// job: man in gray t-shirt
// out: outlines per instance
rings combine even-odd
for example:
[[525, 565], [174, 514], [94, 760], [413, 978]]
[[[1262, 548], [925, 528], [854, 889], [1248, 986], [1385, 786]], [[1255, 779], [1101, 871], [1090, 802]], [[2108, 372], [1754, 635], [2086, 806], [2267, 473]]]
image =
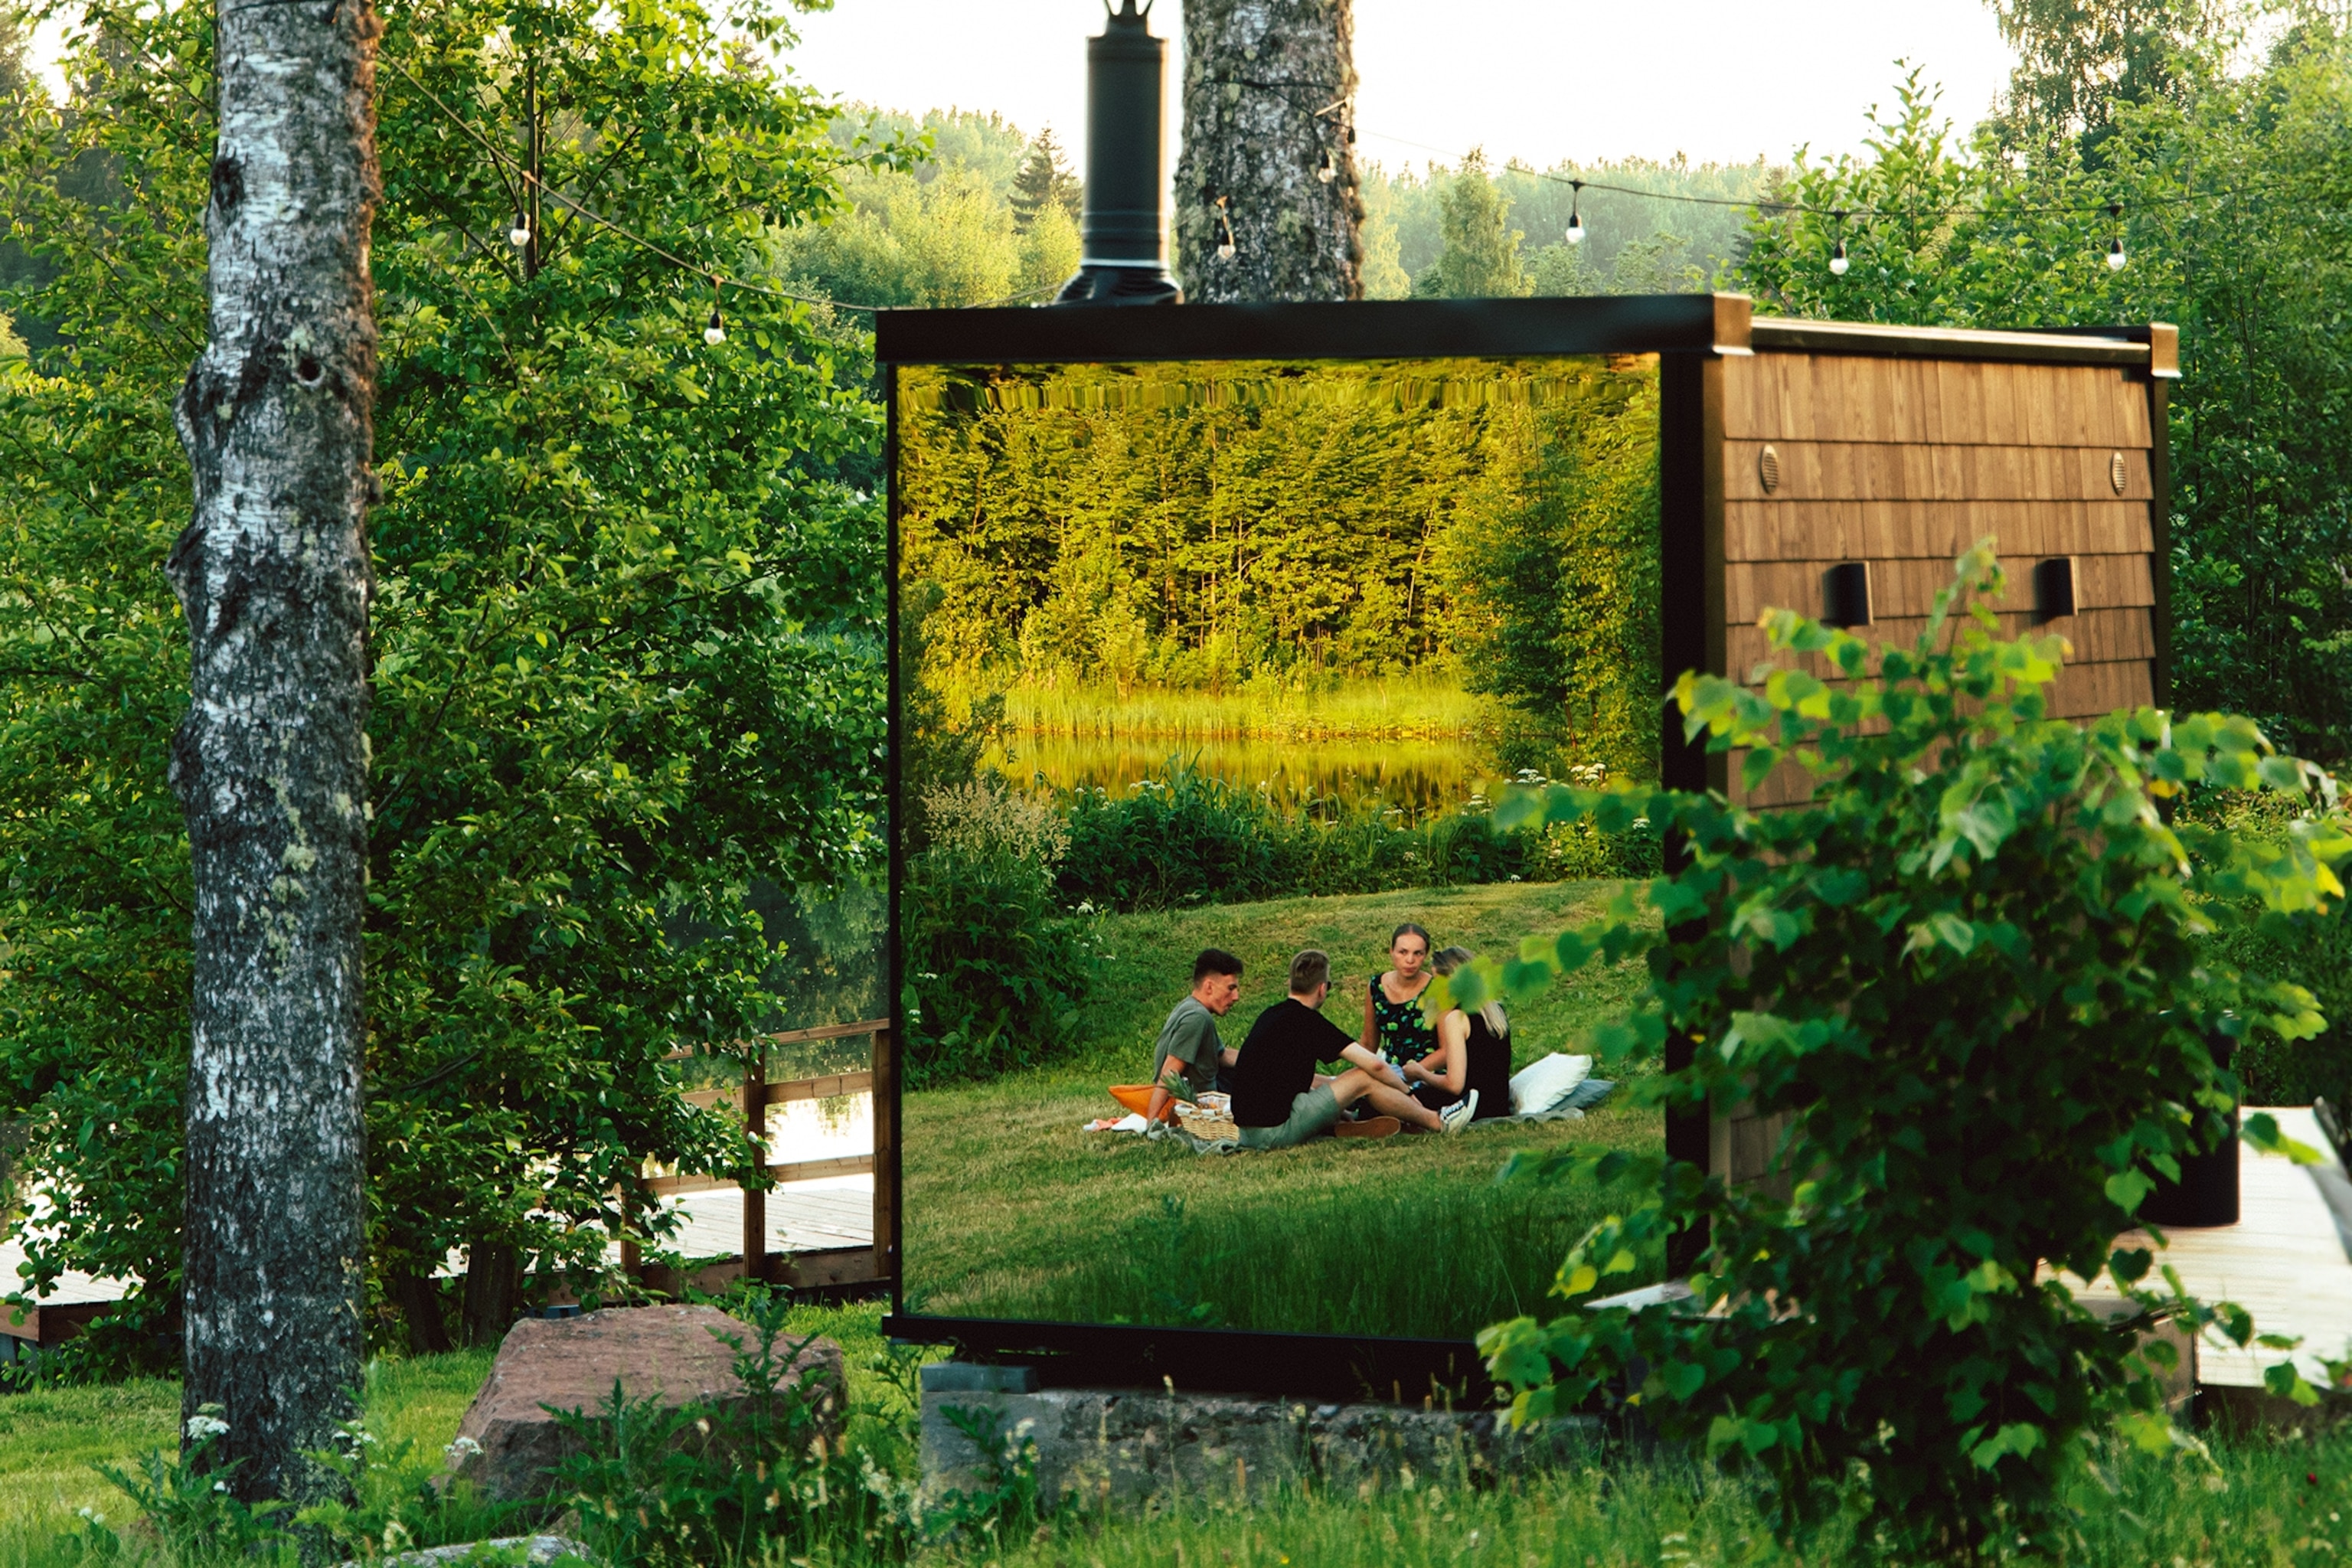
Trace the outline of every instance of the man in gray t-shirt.
[[1171, 1010], [1158, 1037], [1153, 1066], [1153, 1089], [1146, 1117], [1154, 1121], [1160, 1120], [1171, 1098], [1168, 1086], [1171, 1073], [1178, 1075], [1192, 1098], [1213, 1088], [1219, 1068], [1234, 1064], [1237, 1053], [1221, 1044], [1214, 1020], [1229, 1012], [1238, 1000], [1243, 965], [1239, 959], [1219, 949], [1204, 950], [1195, 960], [1192, 991]]

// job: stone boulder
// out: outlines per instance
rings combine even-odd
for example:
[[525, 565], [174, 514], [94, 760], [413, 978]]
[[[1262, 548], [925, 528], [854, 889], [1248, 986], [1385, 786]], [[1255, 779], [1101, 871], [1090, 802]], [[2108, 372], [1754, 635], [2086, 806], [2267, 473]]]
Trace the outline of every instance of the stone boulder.
[[[517, 1323], [502, 1342], [490, 1374], [466, 1414], [451, 1448], [450, 1476], [473, 1480], [492, 1501], [545, 1498], [554, 1488], [551, 1468], [579, 1448], [549, 1408], [594, 1415], [608, 1405], [616, 1382], [633, 1401], [652, 1397], [668, 1408], [705, 1400], [730, 1411], [746, 1408], [755, 1397], [736, 1375], [734, 1339], [749, 1351], [758, 1348], [757, 1331], [712, 1307], [673, 1305], [603, 1310], [562, 1320], [526, 1319]], [[819, 1338], [802, 1350], [778, 1389], [819, 1401], [820, 1423], [829, 1436], [837, 1432], [845, 1390], [842, 1352], [835, 1342]], [[799, 1342], [779, 1341], [780, 1352]]]

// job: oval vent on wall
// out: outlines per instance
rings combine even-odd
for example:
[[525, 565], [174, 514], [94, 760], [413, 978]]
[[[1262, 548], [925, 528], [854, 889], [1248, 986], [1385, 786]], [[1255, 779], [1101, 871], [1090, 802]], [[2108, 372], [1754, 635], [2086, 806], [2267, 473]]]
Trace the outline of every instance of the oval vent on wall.
[[1774, 492], [1779, 485], [1780, 477], [1780, 462], [1776, 449], [1771, 445], [1765, 445], [1759, 455], [1759, 477], [1762, 489], [1768, 494]]
[[2118, 450], [2112, 455], [2109, 468], [2109, 477], [2112, 487], [2116, 493], [2122, 494], [2126, 489], [2128, 481], [2128, 468], [2124, 454]]

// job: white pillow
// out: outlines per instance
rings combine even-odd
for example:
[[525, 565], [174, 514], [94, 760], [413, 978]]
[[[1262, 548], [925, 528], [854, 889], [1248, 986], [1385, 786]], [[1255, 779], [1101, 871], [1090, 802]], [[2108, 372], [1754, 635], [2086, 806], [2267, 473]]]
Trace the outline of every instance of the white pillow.
[[1553, 1109], [1590, 1075], [1593, 1058], [1587, 1055], [1569, 1055], [1554, 1052], [1524, 1068], [1510, 1079], [1511, 1112], [1518, 1115], [1539, 1114]]

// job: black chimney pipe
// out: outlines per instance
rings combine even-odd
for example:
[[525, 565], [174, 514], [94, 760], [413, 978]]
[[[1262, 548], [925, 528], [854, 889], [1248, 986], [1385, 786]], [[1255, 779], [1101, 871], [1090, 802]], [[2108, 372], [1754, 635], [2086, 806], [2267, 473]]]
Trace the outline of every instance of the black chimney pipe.
[[1080, 270], [1063, 286], [1054, 303], [1110, 305], [1177, 303], [1182, 291], [1168, 270], [1163, 207], [1166, 168], [1162, 138], [1166, 45], [1148, 31], [1149, 0], [1140, 13], [1134, 0], [1125, 0], [1121, 11], [1107, 15], [1106, 32], [1088, 40], [1088, 128]]

